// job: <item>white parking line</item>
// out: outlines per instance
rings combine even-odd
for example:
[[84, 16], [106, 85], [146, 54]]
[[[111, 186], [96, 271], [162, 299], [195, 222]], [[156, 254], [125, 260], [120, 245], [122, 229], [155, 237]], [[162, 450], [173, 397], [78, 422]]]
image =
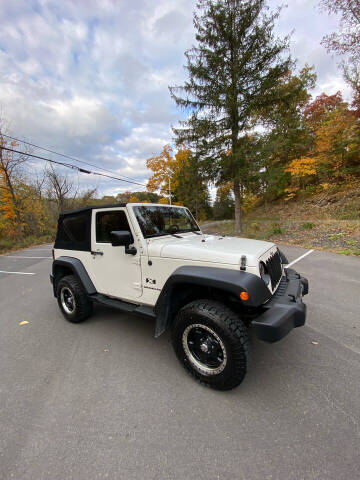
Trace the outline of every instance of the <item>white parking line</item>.
[[35, 275], [35, 273], [25, 272], [20, 272], [8, 271], [4, 271], [0, 270], [0, 273], [12, 274], [29, 275]]
[[285, 268], [289, 268], [290, 267], [299, 261], [313, 252], [315, 250], [312, 250], [314, 249], [310, 250], [293, 261], [286, 266]]
[[37, 259], [50, 259], [53, 257], [47, 256], [29, 256], [11, 255], [7, 255], [6, 258], [20, 258]]

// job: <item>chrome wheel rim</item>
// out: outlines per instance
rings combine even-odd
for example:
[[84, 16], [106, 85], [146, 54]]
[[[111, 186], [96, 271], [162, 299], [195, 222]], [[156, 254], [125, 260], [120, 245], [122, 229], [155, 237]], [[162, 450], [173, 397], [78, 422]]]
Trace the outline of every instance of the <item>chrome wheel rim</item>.
[[227, 360], [226, 350], [223, 342], [216, 332], [206, 325], [200, 324], [191, 324], [183, 331], [182, 342], [184, 351], [193, 368], [203, 375], [217, 375], [223, 371], [226, 366]]
[[60, 293], [62, 307], [67, 314], [73, 314], [75, 310], [75, 299], [72, 291], [67, 287], [63, 287], [61, 290], [61, 295]]

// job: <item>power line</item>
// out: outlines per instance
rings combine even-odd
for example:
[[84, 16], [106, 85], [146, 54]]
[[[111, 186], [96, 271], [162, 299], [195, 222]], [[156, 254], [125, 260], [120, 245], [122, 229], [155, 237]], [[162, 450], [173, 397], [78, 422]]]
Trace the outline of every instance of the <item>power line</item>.
[[140, 186], [146, 187], [147, 186], [138, 182], [112, 176], [98, 172], [95, 172], [88, 170], [82, 168], [68, 163], [60, 162], [40, 156], [24, 152], [6, 147], [0, 146], [1, 149], [4, 150], [39, 159], [52, 163], [60, 165], [77, 171], [83, 173], [96, 175], [104, 177], [111, 179], [133, 184], [136, 184]]
[[70, 164], [49, 159], [43, 157], [20, 151], [6, 147], [0, 145], [0, 149], [23, 155], [36, 158], [60, 165], [64, 166], [68, 168], [77, 169], [83, 170], [83, 173], [92, 173], [89, 171], [85, 171], [87, 170], [80, 169], [80, 167], [74, 166]]
[[[3, 136], [16, 141], [48, 152], [75, 161], [101, 170], [114, 175], [117, 175], [117, 173], [103, 168], [88, 162], [79, 159], [75, 157], [70, 156], [66, 154], [60, 153], [55, 151], [26, 141], [6, 134], [0, 134]], [[122, 175], [122, 177], [126, 178], [135, 182], [137, 181], [131, 177], [125, 176], [127, 175]]]

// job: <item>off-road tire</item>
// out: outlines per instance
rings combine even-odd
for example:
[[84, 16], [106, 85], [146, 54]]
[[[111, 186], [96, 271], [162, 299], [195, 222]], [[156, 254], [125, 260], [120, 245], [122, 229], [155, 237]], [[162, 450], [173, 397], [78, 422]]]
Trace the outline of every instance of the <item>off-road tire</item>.
[[[178, 313], [172, 325], [172, 341], [173, 347], [178, 358], [190, 375], [202, 384], [218, 390], [229, 390], [239, 385], [243, 380], [246, 374], [248, 368], [250, 357], [250, 342], [247, 328], [238, 316], [231, 309], [219, 302], [211, 300], [204, 299], [194, 301], [183, 307]], [[196, 328], [189, 325], [202, 325], [206, 327], [216, 335], [225, 349], [226, 364], [220, 372], [213, 375], [201, 370], [199, 366], [194, 364], [192, 354], [186, 351], [186, 346], [187, 338], [186, 333], [187, 329]]]
[[[67, 320], [73, 323], [78, 323], [82, 322], [88, 318], [92, 314], [93, 308], [93, 304], [89, 299], [81, 284], [75, 275], [69, 275], [62, 278], [59, 282], [57, 286], [57, 298], [59, 307], [62, 313]], [[70, 291], [73, 296], [74, 302], [74, 308], [73, 312], [66, 311], [63, 305], [61, 294], [63, 290], [66, 291]]]

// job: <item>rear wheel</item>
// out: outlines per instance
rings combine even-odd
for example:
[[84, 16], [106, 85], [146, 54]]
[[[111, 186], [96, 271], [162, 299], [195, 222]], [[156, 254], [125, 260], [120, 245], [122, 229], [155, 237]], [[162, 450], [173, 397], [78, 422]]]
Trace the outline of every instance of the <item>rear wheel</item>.
[[71, 322], [76, 323], [82, 322], [92, 314], [92, 303], [88, 298], [86, 293], [77, 278], [73, 275], [69, 275], [62, 278], [59, 282], [57, 288], [57, 298], [59, 307], [65, 318]]
[[191, 375], [200, 382], [210, 387], [220, 390], [229, 390], [240, 384], [244, 378], [248, 368], [250, 353], [250, 344], [246, 327], [233, 311], [219, 302], [204, 299], [192, 302], [181, 309], [174, 322], [172, 329], [172, 342], [177, 357]]

